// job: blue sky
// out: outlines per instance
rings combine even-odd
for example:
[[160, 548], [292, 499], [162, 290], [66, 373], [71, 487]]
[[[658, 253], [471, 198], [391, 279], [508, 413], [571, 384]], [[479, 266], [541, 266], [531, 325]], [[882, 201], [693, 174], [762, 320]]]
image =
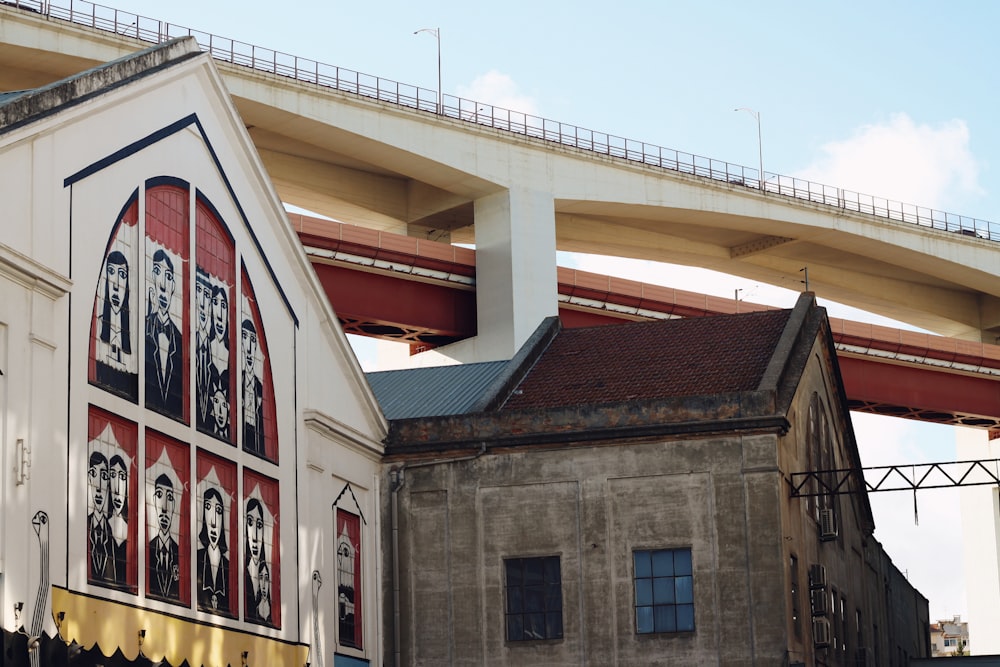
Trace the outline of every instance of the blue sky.
[[[434, 37], [414, 30], [440, 27], [443, 92], [611, 134], [756, 168], [758, 160], [757, 126], [751, 115], [733, 110], [745, 106], [760, 113], [764, 170], [983, 219], [1000, 221], [996, 158], [1000, 153], [1000, 125], [997, 121], [1000, 3], [905, 1], [773, 2], [583, 1], [568, 3], [510, 0], [501, 3], [360, 1], [207, 3], [202, 0], [121, 0], [113, 7], [294, 55], [430, 89], [437, 88], [437, 47]], [[872, 494], [877, 531], [895, 563], [929, 599], [932, 619], [966, 613], [956, 491], [919, 493], [920, 526], [914, 526], [912, 494]], [[954, 459], [954, 431], [945, 427], [856, 414], [854, 419], [865, 466]], [[741, 280], [649, 263], [561, 255], [559, 263], [676, 287], [698, 283], [708, 292], [730, 297], [739, 288], [748, 301], [790, 306], [796, 293]], [[832, 314], [877, 322], [882, 320], [827, 304]], [[366, 367], [374, 362], [374, 353], [368, 347], [358, 353]]]

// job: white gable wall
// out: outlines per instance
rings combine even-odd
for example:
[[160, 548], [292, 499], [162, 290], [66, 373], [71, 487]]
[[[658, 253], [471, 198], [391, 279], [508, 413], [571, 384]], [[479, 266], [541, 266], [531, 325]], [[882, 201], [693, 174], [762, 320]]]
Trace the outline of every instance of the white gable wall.
[[[196, 57], [0, 136], [0, 194], [8, 211], [0, 230], [0, 427], [4, 470], [11, 470], [19, 439], [32, 449], [31, 477], [20, 485], [4, 474], [0, 492], [5, 510], [0, 522], [3, 581], [0, 602], [4, 627], [14, 628], [13, 601], [26, 602], [19, 624], [31, 617], [39, 567], [31, 516], [41, 508], [50, 514], [50, 580], [53, 585], [123, 603], [176, 614], [175, 606], [146, 599], [144, 560], [138, 562], [138, 595], [87, 584], [87, 414], [92, 404], [140, 423], [139, 450], [143, 450], [142, 428], [151, 428], [222, 456], [228, 452], [244, 467], [277, 480], [280, 500], [281, 629], [270, 629], [191, 610], [189, 615], [207, 623], [300, 643], [320, 642], [328, 656], [336, 647], [336, 592], [332, 502], [348, 482], [366, 520], [362, 538], [372, 544], [365, 552], [365, 625], [369, 650], [350, 653], [370, 660], [377, 645], [375, 522], [378, 461], [386, 424], [246, 134], [208, 56]], [[278, 465], [248, 458], [234, 446], [203, 438], [193, 429], [88, 384], [88, 355], [94, 298], [104, 266], [104, 253], [116, 220], [129, 196], [152, 176], [180, 178], [210, 201], [234, 238], [237, 285], [243, 259], [258, 303], [271, 360], [279, 446]], [[328, 583], [319, 593], [320, 627], [313, 625], [311, 572], [316, 569]], [[135, 307], [144, 307], [143, 243], [139, 243]], [[194, 237], [192, 225], [191, 250], [181, 279], [193, 285]], [[143, 508], [138, 508], [138, 546], [148, 541]], [[239, 569], [243, 546], [234, 534], [231, 561]], [[191, 511], [189, 533], [195, 542], [198, 525]], [[142, 468], [138, 469], [139, 502], [143, 506]], [[189, 396], [194, 396], [193, 373], [188, 372]], [[173, 125], [195, 114], [197, 121]]]

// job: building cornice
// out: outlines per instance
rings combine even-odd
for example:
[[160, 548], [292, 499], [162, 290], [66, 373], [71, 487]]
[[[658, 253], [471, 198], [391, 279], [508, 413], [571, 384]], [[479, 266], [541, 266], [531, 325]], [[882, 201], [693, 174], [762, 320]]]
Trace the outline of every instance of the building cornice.
[[69, 293], [73, 283], [70, 279], [6, 245], [0, 243], [0, 274], [31, 289], [39, 292], [55, 300]]

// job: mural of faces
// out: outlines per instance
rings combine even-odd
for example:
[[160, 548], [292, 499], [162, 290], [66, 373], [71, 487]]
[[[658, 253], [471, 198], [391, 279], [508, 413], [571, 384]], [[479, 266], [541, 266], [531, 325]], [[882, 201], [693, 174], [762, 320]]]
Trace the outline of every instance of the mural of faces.
[[146, 498], [148, 551], [146, 556], [147, 570], [147, 596], [176, 603], [186, 603], [190, 598], [190, 563], [186, 524], [181, 518], [188, 505], [185, 494], [189, 453], [188, 446], [147, 430], [146, 453], [147, 457], [146, 480]]
[[[93, 363], [90, 380], [116, 393], [135, 401], [137, 397], [137, 354], [134, 354], [132, 333], [134, 326], [131, 302], [131, 273], [130, 268], [133, 245], [134, 225], [120, 220], [105, 257], [95, 296], [93, 336], [91, 346]], [[127, 209], [133, 216], [138, 207], [134, 204]]]
[[[87, 483], [88, 491], [87, 543], [89, 559], [89, 580], [98, 584], [119, 587], [134, 587], [134, 546], [130, 545], [130, 486], [136, 434], [135, 425], [91, 408], [88, 453]], [[124, 442], [119, 442], [119, 437], [124, 438]], [[112, 419], [117, 427], [112, 427]]]
[[243, 486], [245, 495], [243, 499], [244, 547], [243, 572], [243, 609], [245, 621], [280, 628], [280, 616], [277, 611], [280, 607], [280, 587], [273, 577], [280, 569], [280, 550], [277, 543], [278, 482], [244, 468]]
[[260, 455], [264, 455], [263, 392], [262, 383], [256, 373], [257, 364], [258, 342], [256, 328], [251, 320], [248, 318], [243, 321], [241, 329], [241, 347], [243, 363], [243, 446], [245, 450]]
[[183, 338], [172, 313], [176, 307], [174, 295], [180, 276], [175, 273], [173, 260], [170, 253], [162, 248], [156, 248], [151, 259], [148, 313], [146, 319], [146, 357], [145, 362], [147, 406], [175, 418], [183, 419], [184, 385], [184, 371]]
[[199, 606], [206, 610], [225, 613], [230, 612], [229, 581], [229, 560], [225, 529], [226, 521], [226, 510], [222, 490], [215, 486], [209, 486], [204, 492], [201, 502], [201, 527], [199, 535], [200, 545], [197, 553], [198, 595]]

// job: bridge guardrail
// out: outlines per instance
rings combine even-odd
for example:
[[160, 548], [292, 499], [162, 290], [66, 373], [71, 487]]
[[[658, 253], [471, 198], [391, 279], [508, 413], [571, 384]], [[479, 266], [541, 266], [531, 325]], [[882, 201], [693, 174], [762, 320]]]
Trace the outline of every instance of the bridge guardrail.
[[705, 157], [588, 129], [447, 94], [440, 96], [444, 103], [438, 108], [438, 92], [354, 71], [127, 12], [84, 0], [69, 0], [68, 6], [45, 0], [0, 0], [2, 4], [42, 14], [49, 17], [154, 43], [184, 36], [193, 36], [202, 48], [217, 60], [355, 95], [539, 139], [587, 151], [774, 194], [1000, 243], [1000, 225], [992, 222], [855, 192], [776, 173]]

